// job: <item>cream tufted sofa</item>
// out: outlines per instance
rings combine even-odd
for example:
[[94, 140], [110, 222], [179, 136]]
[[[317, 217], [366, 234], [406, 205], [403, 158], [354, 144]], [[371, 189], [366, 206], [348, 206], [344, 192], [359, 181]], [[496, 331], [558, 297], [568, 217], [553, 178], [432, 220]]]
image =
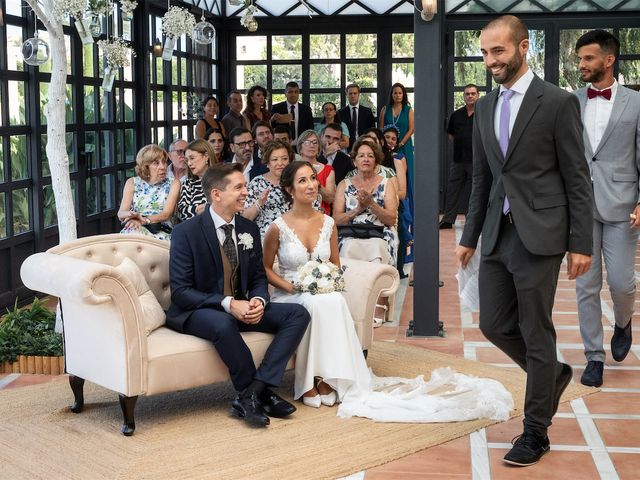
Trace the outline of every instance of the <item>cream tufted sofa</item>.
[[[136, 397], [186, 389], [229, 379], [228, 371], [210, 342], [161, 327], [147, 335], [144, 328], [141, 309], [133, 283], [115, 268], [126, 257], [132, 259], [142, 271], [151, 290], [165, 311], [170, 305], [170, 295], [168, 267], [169, 244], [146, 236], [113, 234], [87, 237], [32, 255], [26, 259], [21, 268], [21, 278], [28, 288], [60, 298], [63, 318], [66, 368], [75, 399], [72, 411], [79, 413], [84, 406], [83, 385], [85, 379], [119, 393], [124, 417], [122, 434], [131, 435], [135, 431], [134, 410]], [[367, 350], [372, 343], [374, 306], [379, 295], [393, 297], [399, 283], [397, 271], [391, 266], [344, 259], [343, 264], [348, 266], [345, 275], [347, 287], [346, 297], [363, 349]], [[260, 362], [271, 340], [271, 335], [255, 332], [242, 333], [253, 354], [256, 364]]]

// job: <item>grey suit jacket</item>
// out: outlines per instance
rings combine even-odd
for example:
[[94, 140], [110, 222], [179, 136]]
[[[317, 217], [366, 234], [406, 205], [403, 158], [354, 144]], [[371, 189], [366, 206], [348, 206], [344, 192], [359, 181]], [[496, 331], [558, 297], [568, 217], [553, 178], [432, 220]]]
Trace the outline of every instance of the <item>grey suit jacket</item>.
[[588, 167], [583, 155], [582, 125], [578, 101], [575, 96], [535, 76], [524, 97], [512, 131], [506, 157], [503, 157], [494, 129], [494, 115], [499, 89], [492, 91], [476, 103], [473, 136], [473, 171], [472, 192], [465, 227], [460, 244], [474, 249], [482, 232], [482, 255], [490, 255], [495, 248], [500, 230], [505, 192], [508, 197], [516, 229], [526, 249], [535, 255], [558, 255], [568, 251], [588, 255], [592, 254], [592, 195]]
[[[618, 222], [629, 221], [629, 215], [640, 201], [640, 94], [621, 85], [618, 85], [611, 116], [598, 146], [593, 150], [585, 128], [583, 135], [586, 159], [589, 166], [593, 182], [594, 214], [596, 219], [607, 222]], [[586, 87], [573, 93], [579, 98], [583, 120], [587, 100]]]

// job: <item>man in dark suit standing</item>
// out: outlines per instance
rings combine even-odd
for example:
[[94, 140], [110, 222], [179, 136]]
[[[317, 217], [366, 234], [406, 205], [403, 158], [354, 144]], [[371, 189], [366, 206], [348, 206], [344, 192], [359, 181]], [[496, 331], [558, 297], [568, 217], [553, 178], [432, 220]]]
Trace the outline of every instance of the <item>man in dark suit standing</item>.
[[300, 88], [297, 82], [291, 81], [286, 84], [285, 93], [287, 100], [273, 105], [271, 111], [272, 114], [271, 119], [272, 124], [285, 124], [289, 125], [291, 134], [291, 144], [295, 145], [299, 134], [306, 130], [314, 128], [313, 114], [309, 106], [298, 102], [300, 94]]
[[526, 64], [526, 56], [529, 45], [527, 26], [515, 16], [502, 16], [489, 23], [481, 32], [480, 43], [485, 65], [500, 86], [476, 103], [473, 136], [473, 176], [470, 206], [463, 234], [455, 255], [464, 267], [469, 262], [482, 232], [482, 254], [479, 274], [480, 328], [484, 335], [527, 372], [524, 430], [504, 458], [505, 462], [519, 466], [535, 464], [550, 448], [547, 430], [556, 411], [562, 393], [572, 378], [571, 367], [557, 361], [555, 332], [552, 320], [552, 311], [560, 265], [567, 250], [568, 277], [574, 279], [589, 270], [592, 250], [592, 197], [588, 166], [585, 160], [579, 104], [575, 96], [536, 77]]
[[348, 172], [354, 169], [354, 167], [350, 157], [341, 151], [339, 143], [342, 136], [342, 129], [340, 125], [335, 123], [327, 124], [322, 130], [321, 135], [322, 150], [318, 160], [320, 163], [332, 165], [335, 173], [335, 183], [338, 184], [344, 179]]
[[346, 92], [349, 104], [338, 111], [340, 119], [347, 124], [350, 135], [349, 149], [351, 149], [357, 138], [360, 135], [368, 129], [376, 126], [376, 120], [371, 109], [360, 104], [359, 101], [361, 90], [358, 84], [353, 83], [346, 86]]
[[[247, 193], [246, 184], [241, 165], [237, 163], [225, 163], [211, 166], [202, 177], [202, 188], [211, 206], [202, 214], [178, 225], [173, 229], [170, 256], [171, 305], [167, 313], [167, 326], [179, 332], [210, 340], [228, 369], [233, 384], [238, 394], [232, 404], [231, 413], [252, 425], [265, 426], [269, 424], [268, 416], [285, 417], [296, 411], [295, 407], [281, 398], [269, 388], [279, 386], [288, 362], [305, 332], [311, 318], [305, 308], [298, 304], [270, 303], [266, 277], [263, 265], [260, 233], [255, 224], [236, 214], [243, 209]], [[251, 353], [240, 334], [248, 331], [272, 333], [274, 337], [257, 370]]]

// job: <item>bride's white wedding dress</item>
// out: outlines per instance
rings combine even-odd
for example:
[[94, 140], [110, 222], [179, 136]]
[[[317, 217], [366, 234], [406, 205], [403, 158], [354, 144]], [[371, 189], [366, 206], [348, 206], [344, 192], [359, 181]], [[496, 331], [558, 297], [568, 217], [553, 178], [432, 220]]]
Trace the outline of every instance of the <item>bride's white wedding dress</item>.
[[[302, 304], [311, 314], [311, 322], [296, 351], [294, 395], [296, 399], [314, 387], [314, 376], [319, 376], [336, 391], [340, 402], [338, 415], [342, 417], [361, 416], [378, 421], [401, 422], [437, 422], [460, 421], [482, 418], [506, 420], [513, 405], [511, 394], [497, 381], [465, 376], [445, 367], [435, 370], [430, 381], [426, 381], [420, 376], [413, 379], [390, 377], [377, 377], [369, 371], [343, 293], [316, 294], [302, 293], [290, 294], [277, 288], [271, 298], [272, 302], [288, 302]], [[312, 259], [329, 260], [331, 252], [330, 241], [334, 224], [334, 219], [326, 215], [315, 248], [310, 253], [294, 232], [281, 217], [274, 222], [279, 229], [279, 248], [277, 252], [280, 276], [295, 283], [298, 279], [298, 268]]]

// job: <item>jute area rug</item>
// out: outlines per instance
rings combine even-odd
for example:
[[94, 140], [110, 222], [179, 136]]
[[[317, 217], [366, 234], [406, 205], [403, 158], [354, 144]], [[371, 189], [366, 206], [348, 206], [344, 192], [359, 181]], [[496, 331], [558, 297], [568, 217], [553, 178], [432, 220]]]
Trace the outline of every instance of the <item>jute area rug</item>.
[[[335, 408], [312, 409], [299, 404], [298, 411], [288, 420], [273, 419], [267, 429], [252, 429], [228, 415], [229, 404], [234, 394], [231, 384], [219, 384], [181, 392], [139, 398], [136, 410], [137, 429], [133, 437], [124, 437], [119, 433], [121, 414], [116, 394], [91, 384], [85, 384], [85, 411], [77, 415], [69, 411], [73, 398], [67, 382], [63, 380], [46, 384], [0, 392], [0, 477], [8, 479], [93, 479], [301, 479], [336, 478], [379, 465], [415, 452], [465, 435], [497, 422], [485, 420], [438, 424], [401, 424], [377, 423], [361, 418], [337, 419]], [[524, 376], [520, 371], [504, 369], [402, 344], [376, 342], [370, 352], [368, 362], [377, 375], [413, 377], [423, 373], [427, 379], [434, 368], [449, 366], [462, 373], [497, 379], [513, 394], [516, 407], [512, 416], [521, 415], [524, 396]], [[572, 384], [563, 395], [563, 402], [596, 390]], [[291, 390], [292, 375], [290, 371], [280, 392], [286, 396]]]

